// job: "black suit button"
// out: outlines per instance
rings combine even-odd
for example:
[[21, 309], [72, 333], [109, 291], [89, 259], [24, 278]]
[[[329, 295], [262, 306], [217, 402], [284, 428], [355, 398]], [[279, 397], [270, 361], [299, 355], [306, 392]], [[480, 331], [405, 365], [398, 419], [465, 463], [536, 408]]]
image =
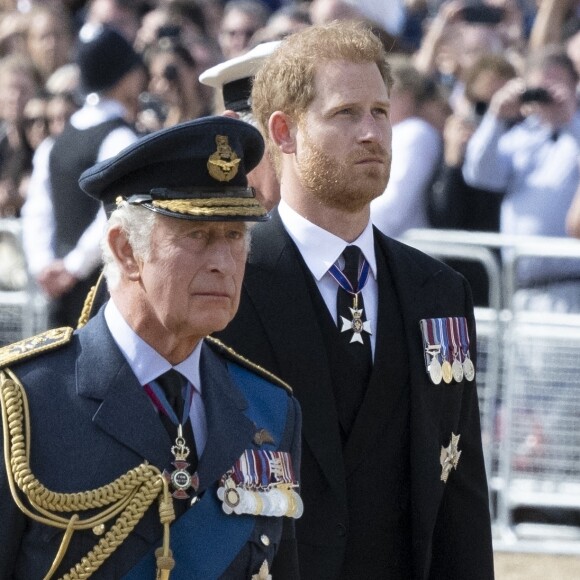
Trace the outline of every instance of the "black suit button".
[[336, 530], [337, 536], [341, 537], [345, 537], [347, 532], [345, 525], [341, 523], [338, 523], [336, 526]]

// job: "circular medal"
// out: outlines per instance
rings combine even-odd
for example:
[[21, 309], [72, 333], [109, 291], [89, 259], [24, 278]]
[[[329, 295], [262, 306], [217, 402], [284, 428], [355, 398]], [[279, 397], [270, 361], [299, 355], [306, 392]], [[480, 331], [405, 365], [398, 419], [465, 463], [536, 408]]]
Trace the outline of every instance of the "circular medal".
[[475, 369], [473, 364], [470, 358], [468, 357], [467, 356], [463, 362], [463, 369], [465, 378], [469, 381], [473, 381], [475, 376]]
[[278, 490], [279, 496], [280, 494], [278, 513], [280, 516], [284, 516], [288, 511], [290, 507], [290, 500], [288, 496], [281, 491]]
[[264, 505], [263, 498], [263, 494], [260, 492], [252, 492], [253, 495], [256, 502], [256, 506], [255, 510], [254, 515], [262, 515], [263, 513]]
[[435, 356], [431, 361], [429, 365], [428, 370], [430, 377], [433, 383], [437, 385], [441, 383], [442, 377], [442, 370], [441, 365]]
[[260, 492], [262, 496], [262, 500], [263, 506], [261, 515], [266, 516], [270, 516], [274, 515], [273, 513], [274, 507], [270, 498], [270, 494], [266, 491], [267, 492]]
[[238, 505], [234, 508], [234, 512], [238, 515], [246, 513], [251, 513], [247, 510], [253, 505], [252, 499], [248, 497], [251, 494], [246, 490], [239, 488], [238, 491], [240, 498]]
[[446, 384], [452, 383], [451, 382], [453, 377], [451, 363], [450, 365], [449, 361], [446, 360], [442, 363], [441, 367], [442, 377]]
[[257, 513], [257, 509], [258, 505], [257, 498], [253, 492], [245, 490], [244, 496], [243, 507], [243, 513], [254, 515], [258, 514]]
[[187, 490], [191, 485], [191, 476], [186, 469], [177, 469], [171, 473], [171, 482], [174, 488], [178, 490]]
[[289, 502], [289, 506], [287, 511], [285, 515], [288, 517], [291, 517], [295, 519], [299, 518], [303, 512], [303, 503], [300, 497], [294, 490], [290, 489], [286, 489], [282, 491], [285, 493], [288, 498]]
[[462, 381], [463, 380], [464, 374], [463, 368], [460, 362], [456, 359], [455, 359], [452, 365], [452, 372], [454, 380], [458, 383]]
[[302, 500], [299, 494], [293, 491], [292, 492], [295, 502], [295, 507], [294, 512], [290, 516], [296, 519], [300, 518], [303, 514], [304, 510], [304, 505]]
[[289, 502], [287, 497], [279, 490], [273, 489], [269, 491], [270, 497], [273, 507], [273, 511], [272, 515], [279, 517], [283, 516], [286, 512], [289, 506]]
[[236, 488], [227, 488], [224, 492], [223, 502], [231, 508], [234, 509], [240, 502], [240, 494]]
[[279, 490], [284, 494], [287, 499], [288, 507], [284, 515], [288, 517], [292, 517], [293, 513], [294, 513], [296, 508], [296, 504], [292, 490], [284, 487]]

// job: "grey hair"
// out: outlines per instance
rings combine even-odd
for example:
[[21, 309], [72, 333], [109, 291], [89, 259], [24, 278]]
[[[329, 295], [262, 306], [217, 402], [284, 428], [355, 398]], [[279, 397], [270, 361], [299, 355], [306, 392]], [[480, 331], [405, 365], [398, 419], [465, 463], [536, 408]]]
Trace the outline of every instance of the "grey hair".
[[[120, 226], [131, 246], [135, 257], [144, 260], [149, 259], [151, 248], [151, 237], [157, 217], [155, 213], [145, 208], [124, 202], [110, 215], [107, 232], [114, 227]], [[113, 289], [119, 284], [121, 277], [121, 272], [110, 247], [108, 243], [108, 236], [104, 236], [101, 246], [104, 268], [103, 272], [109, 288]]]
[[[107, 232], [118, 225], [126, 235], [135, 257], [144, 261], [149, 260], [151, 253], [151, 241], [153, 230], [159, 218], [156, 213], [138, 205], [133, 205], [123, 202], [111, 215], [108, 222]], [[103, 273], [109, 288], [113, 289], [119, 284], [121, 277], [121, 271], [108, 242], [108, 238], [106, 234], [101, 241], [102, 258], [104, 264]], [[245, 241], [245, 251], [249, 253], [251, 246], [251, 231], [255, 222], [246, 222]]]
[[240, 120], [241, 120], [259, 129], [259, 126], [250, 109], [246, 109], [248, 110], [242, 110], [237, 112]]

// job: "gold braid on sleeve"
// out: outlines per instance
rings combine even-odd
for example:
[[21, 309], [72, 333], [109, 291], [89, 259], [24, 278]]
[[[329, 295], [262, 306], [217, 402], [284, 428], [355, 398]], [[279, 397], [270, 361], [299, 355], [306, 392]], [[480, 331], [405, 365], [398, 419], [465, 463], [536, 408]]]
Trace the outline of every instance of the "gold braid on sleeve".
[[[158, 572], [158, 578], [167, 579], [174, 564], [169, 546], [169, 525], [175, 518], [172, 500], [167, 483], [157, 468], [147, 463], [142, 464], [124, 474], [109, 484], [92, 490], [76, 493], [56, 493], [45, 488], [32, 473], [29, 465], [30, 447], [30, 423], [28, 403], [24, 388], [16, 376], [8, 368], [0, 372], [0, 397], [6, 470], [12, 496], [19, 509], [28, 517], [37, 522], [64, 530], [64, 535], [52, 565], [43, 580], [50, 580], [62, 561], [74, 532], [80, 530], [92, 529], [97, 535], [104, 532], [106, 522], [116, 517], [115, 522], [86, 556], [63, 576], [62, 580], [84, 579], [90, 577], [129, 535], [151, 505], [158, 497], [160, 520], [164, 528], [163, 545], [156, 551]], [[78, 512], [100, 508], [96, 515], [81, 519]], [[27, 498], [30, 508], [24, 504], [18, 490]], [[64, 518], [59, 513], [73, 514]]]

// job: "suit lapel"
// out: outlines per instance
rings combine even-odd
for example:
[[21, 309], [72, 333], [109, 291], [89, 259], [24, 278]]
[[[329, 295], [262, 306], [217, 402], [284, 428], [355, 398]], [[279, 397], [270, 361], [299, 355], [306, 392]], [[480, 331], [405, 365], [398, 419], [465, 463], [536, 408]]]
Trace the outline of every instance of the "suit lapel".
[[335, 488], [340, 497], [344, 497], [344, 475], [337, 415], [324, 343], [320, 329], [312, 322], [317, 320], [298, 252], [284, 228], [278, 214], [275, 210], [270, 222], [261, 226], [254, 236], [250, 262], [252, 266], [246, 273], [244, 284], [263, 325], [274, 352], [286, 353], [291, 355], [280, 357], [278, 369], [272, 369], [294, 388], [294, 394], [301, 404], [303, 416], [303, 441], [309, 447], [329, 481]]
[[198, 465], [198, 473], [200, 481], [200, 491], [204, 490], [223, 475], [235, 462], [241, 455], [244, 450], [252, 447], [252, 440], [256, 430], [255, 424], [243, 413], [248, 406], [246, 399], [232, 381], [228, 373], [224, 362], [204, 344], [202, 348], [200, 367], [203, 390], [203, 397], [207, 421], [208, 433], [207, 443]]
[[[113, 340], [105, 321], [102, 309], [79, 333], [81, 348], [76, 370], [78, 395], [102, 401], [92, 420], [101, 429], [122, 445], [131, 449], [141, 457], [160, 468], [164, 468], [167, 462], [171, 441], [149, 399]], [[135, 429], [135, 425], [139, 425], [141, 429]]]

